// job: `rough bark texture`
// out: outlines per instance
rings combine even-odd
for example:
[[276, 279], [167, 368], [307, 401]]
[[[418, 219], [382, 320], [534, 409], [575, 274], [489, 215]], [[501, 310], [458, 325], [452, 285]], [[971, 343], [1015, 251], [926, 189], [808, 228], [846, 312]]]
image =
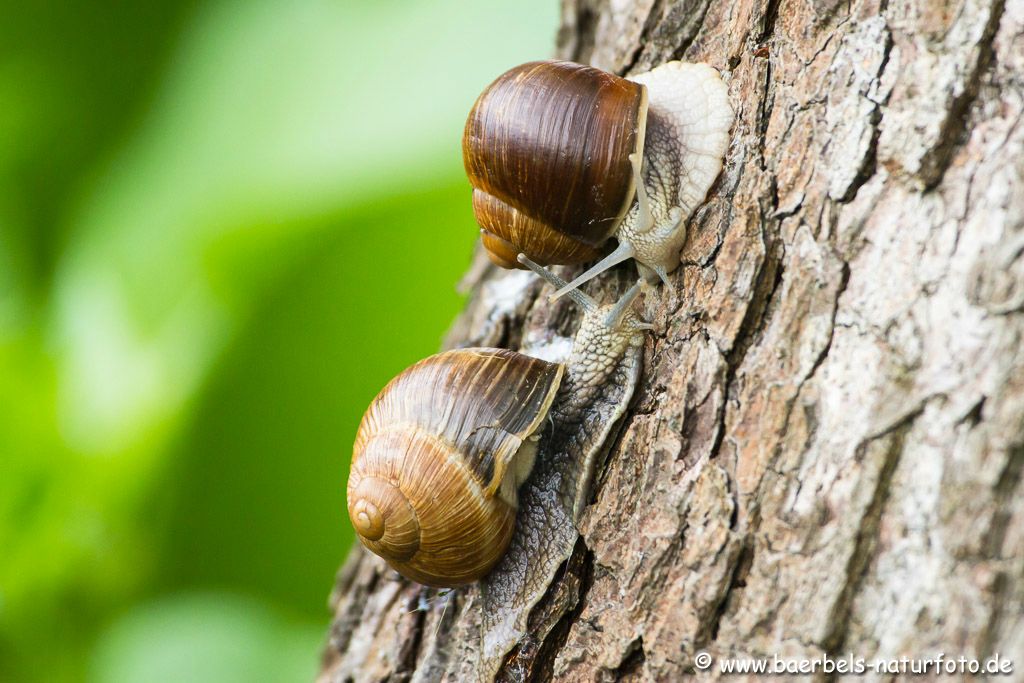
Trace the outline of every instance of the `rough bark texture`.
[[[696, 672], [693, 655], [880, 657], [1001, 654], [1015, 660], [1015, 677], [1024, 673], [1024, 129], [1024, 1], [1004, 0], [565, 0], [558, 55], [621, 73], [637, 73], [672, 58], [708, 62], [724, 73], [738, 117], [725, 169], [707, 204], [696, 214], [675, 280], [679, 298], [647, 296], [643, 311], [658, 326], [646, 345], [642, 383], [598, 477], [577, 550], [546, 601], [574, 605], [546, 636], [514, 652], [504, 671], [510, 680], [674, 680], [687, 673], [717, 679], [717, 668]], [[478, 640], [473, 588], [445, 596], [401, 580], [380, 562], [356, 550], [341, 571], [330, 603], [335, 615], [323, 661], [321, 681], [464, 680]], [[450, 333], [450, 345], [542, 346], [573, 334], [576, 314], [564, 303], [550, 308], [534, 275], [488, 269], [476, 264], [471, 304]], [[606, 301], [636, 274], [626, 265], [587, 288]]]

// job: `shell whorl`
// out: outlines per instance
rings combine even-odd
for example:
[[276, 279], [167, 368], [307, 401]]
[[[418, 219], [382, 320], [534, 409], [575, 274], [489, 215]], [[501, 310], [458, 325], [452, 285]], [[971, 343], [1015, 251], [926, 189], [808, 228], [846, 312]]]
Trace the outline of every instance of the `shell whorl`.
[[350, 516], [357, 533], [366, 540], [375, 544], [396, 561], [405, 561], [415, 553], [420, 543], [420, 530], [414, 507], [398, 484], [373, 476], [367, 476], [359, 482], [351, 497]]
[[464, 164], [473, 189], [473, 210], [484, 234], [484, 244], [493, 260], [504, 267], [521, 267], [514, 257], [521, 251], [540, 264], [572, 264], [591, 260], [603, 253], [602, 245], [615, 230], [631, 204], [635, 187], [629, 154], [642, 151], [647, 104], [646, 87], [592, 67], [561, 60], [525, 63], [498, 77], [478, 98], [467, 120], [463, 141]]
[[348, 485], [348, 512], [361, 543], [408, 578], [432, 586], [455, 586], [471, 582], [485, 575], [503, 553], [511, 537], [516, 513], [515, 489], [525, 476], [522, 464], [532, 457], [529, 438], [543, 423], [562, 376], [562, 366], [501, 349], [465, 349], [446, 352], [421, 361], [396, 377], [371, 404], [358, 430]]

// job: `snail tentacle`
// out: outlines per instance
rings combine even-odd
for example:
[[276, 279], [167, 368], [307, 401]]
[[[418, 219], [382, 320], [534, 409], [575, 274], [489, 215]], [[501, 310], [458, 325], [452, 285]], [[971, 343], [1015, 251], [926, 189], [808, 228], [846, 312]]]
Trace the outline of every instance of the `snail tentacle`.
[[[532, 261], [526, 254], [520, 253], [517, 258], [520, 263], [528, 267], [554, 287], [560, 288], [559, 291], [564, 290], [577, 305], [585, 312], [591, 312], [597, 309], [598, 305], [593, 298], [578, 289], [569, 289], [570, 286], [564, 280], [545, 268]], [[552, 295], [551, 300], [555, 299], [556, 295]]]
[[637, 233], [644, 233], [655, 227], [655, 219], [651, 210], [651, 202], [647, 192], [642, 171], [642, 156], [638, 153], [632, 153], [629, 157], [634, 176], [636, 188], [636, 194], [638, 209], [639, 223], [636, 227]]
[[635, 256], [635, 251], [632, 245], [624, 240], [619, 242], [617, 248], [571, 282], [563, 286], [550, 296], [551, 300], [556, 300], [562, 296], [576, 290], [581, 285], [607, 270]]

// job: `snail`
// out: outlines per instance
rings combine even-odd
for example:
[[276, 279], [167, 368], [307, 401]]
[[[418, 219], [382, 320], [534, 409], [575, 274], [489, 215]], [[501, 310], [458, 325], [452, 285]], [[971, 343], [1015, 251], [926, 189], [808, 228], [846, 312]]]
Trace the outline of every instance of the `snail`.
[[[707, 65], [674, 61], [625, 79], [589, 66], [563, 61], [540, 61], [523, 64], [504, 73], [486, 88], [471, 109], [463, 135], [463, 162], [473, 190], [473, 208], [487, 252], [493, 262], [505, 268], [520, 267], [515, 257], [520, 251], [541, 265], [575, 265], [602, 257], [595, 265], [555, 293], [555, 298], [632, 256], [646, 282], [669, 282], [667, 276], [680, 262], [679, 253], [686, 238], [686, 223], [721, 171], [733, 118], [727, 87], [715, 69]], [[605, 241], [614, 236], [619, 245], [606, 255]]]
[[[638, 281], [614, 304], [600, 305], [577, 288], [567, 294], [584, 312], [566, 363], [552, 363], [508, 350], [475, 348], [446, 351], [413, 365], [389, 383], [374, 400], [358, 428], [348, 486], [348, 513], [362, 544], [408, 578], [427, 585], [453, 587], [479, 581], [481, 642], [475, 666], [479, 680], [492, 680], [508, 653], [525, 638], [529, 616], [573, 551], [578, 535], [577, 523], [589, 499], [596, 463], [608, 436], [626, 410], [639, 379], [645, 330], [651, 329], [631, 307], [641, 289]], [[517, 260], [560, 289], [565, 282], [520, 253]]]
[[[601, 306], [577, 289], [569, 295], [585, 311], [569, 357], [564, 366], [505, 349], [469, 348], [446, 351], [416, 363], [393, 379], [371, 403], [357, 430], [347, 490], [348, 513], [361, 543], [405, 577], [430, 586], [453, 587], [485, 579], [484, 600], [500, 600], [503, 609], [528, 609], [539, 599], [560, 563], [570, 554], [577, 535], [575, 523], [586, 503], [597, 453], [627, 405], [639, 376], [644, 330], [651, 329], [631, 307], [641, 288], [639, 281], [614, 304]], [[522, 262], [559, 287], [563, 281], [521, 255]]]

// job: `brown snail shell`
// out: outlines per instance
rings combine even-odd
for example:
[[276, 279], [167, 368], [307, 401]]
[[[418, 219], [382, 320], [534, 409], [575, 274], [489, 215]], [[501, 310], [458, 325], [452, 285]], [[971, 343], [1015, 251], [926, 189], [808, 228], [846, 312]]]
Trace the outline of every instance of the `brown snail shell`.
[[357, 431], [347, 492], [349, 516], [361, 542], [398, 572], [415, 581], [431, 586], [450, 587], [473, 582], [486, 574], [506, 550], [514, 527], [518, 488], [532, 468], [538, 430], [542, 427], [563, 375], [563, 366], [507, 350], [478, 348], [443, 352], [413, 365], [390, 382], [370, 405]]
[[515, 258], [520, 251], [539, 264], [573, 264], [592, 260], [603, 253], [602, 245], [614, 232], [632, 203], [636, 187], [628, 155], [642, 151], [647, 102], [644, 86], [595, 68], [561, 60], [525, 63], [504, 73], [481, 94], [470, 112], [463, 137], [464, 166], [473, 188], [473, 209], [483, 234], [483, 242], [492, 260], [505, 267], [522, 267]]

